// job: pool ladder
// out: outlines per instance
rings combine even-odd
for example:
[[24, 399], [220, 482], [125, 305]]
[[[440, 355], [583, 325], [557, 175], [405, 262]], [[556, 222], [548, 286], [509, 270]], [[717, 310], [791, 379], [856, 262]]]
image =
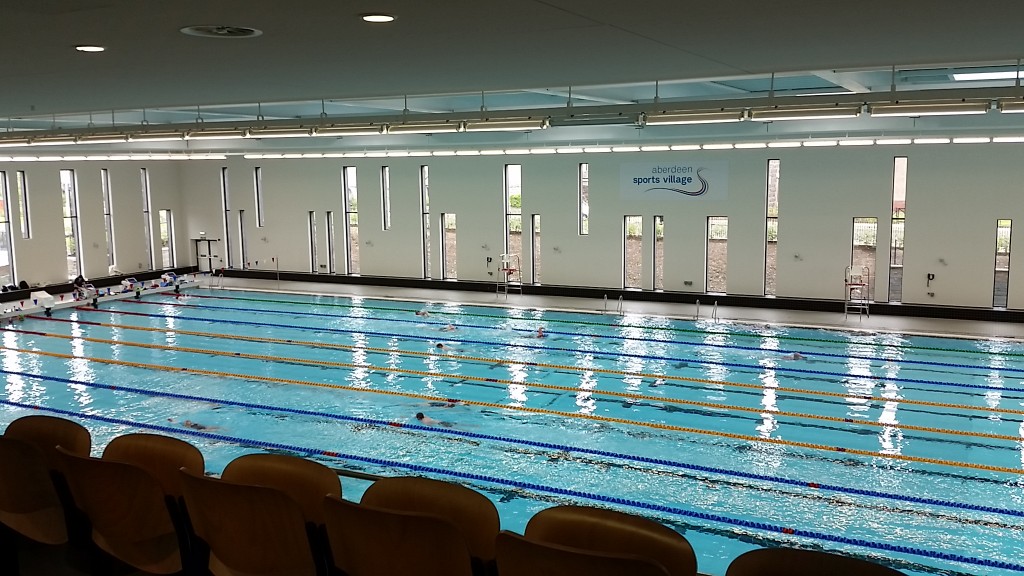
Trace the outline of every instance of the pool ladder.
[[[623, 296], [620, 295], [618, 299], [617, 306], [617, 313], [621, 315], [623, 312], [623, 308], [624, 304], [623, 300]], [[608, 314], [608, 297], [606, 293], [603, 297], [603, 312]]]

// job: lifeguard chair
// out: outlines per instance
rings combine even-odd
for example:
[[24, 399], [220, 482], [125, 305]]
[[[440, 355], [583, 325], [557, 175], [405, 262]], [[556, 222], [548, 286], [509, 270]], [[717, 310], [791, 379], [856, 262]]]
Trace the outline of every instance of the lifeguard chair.
[[844, 315], [848, 317], [850, 311], [869, 316], [869, 305], [871, 298], [871, 272], [869, 267], [860, 267], [846, 266], [845, 275]]
[[501, 254], [500, 257], [496, 290], [496, 295], [504, 294], [507, 300], [509, 292], [517, 289], [522, 295], [522, 283], [520, 262], [518, 254]]

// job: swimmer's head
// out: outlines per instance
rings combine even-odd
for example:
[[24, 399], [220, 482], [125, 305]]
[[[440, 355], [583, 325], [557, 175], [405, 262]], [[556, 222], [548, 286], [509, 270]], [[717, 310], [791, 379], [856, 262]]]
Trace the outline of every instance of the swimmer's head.
[[436, 348], [440, 348], [438, 349], [444, 348], [444, 344], [442, 343], [437, 343], [436, 346]]
[[416, 412], [415, 418], [418, 420], [422, 420], [426, 417], [425, 416], [422, 412], [418, 412], [417, 414]]

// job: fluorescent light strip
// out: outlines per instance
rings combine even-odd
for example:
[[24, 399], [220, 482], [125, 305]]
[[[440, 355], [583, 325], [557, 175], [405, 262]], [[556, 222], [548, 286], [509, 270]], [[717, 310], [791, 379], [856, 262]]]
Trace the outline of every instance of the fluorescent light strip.
[[438, 157], [443, 157], [456, 156], [456, 152], [449, 150], [442, 150], [440, 151], [432, 151], [430, 155]]
[[946, 144], [950, 143], [950, 138], [917, 138], [913, 140], [913, 144]]
[[662, 151], [669, 151], [670, 147], [667, 145], [655, 145], [651, 146], [641, 146], [641, 151], [647, 152]]
[[838, 142], [839, 146], [870, 146], [875, 144], [874, 140], [870, 139], [848, 139], [844, 140], [839, 140]]
[[748, 142], [744, 143], [736, 143], [734, 147], [737, 149], [757, 149], [766, 148], [768, 144], [761, 142]]
[[1009, 137], [994, 137], [992, 140], [993, 143], [1024, 143], [1024, 136], [1013, 136]]
[[954, 81], [969, 81], [992, 80], [1002, 80], [1015, 79], [1021, 76], [1021, 72], [1017, 71], [999, 71], [997, 72], [982, 72], [960, 73], [954, 73], [953, 76]]
[[967, 115], [981, 115], [986, 114], [989, 108], [989, 102], [975, 103], [924, 104], [916, 105], [893, 104], [875, 105], [870, 108], [870, 116], [875, 117], [909, 117], [932, 116]]
[[668, 125], [705, 124], [716, 123], [731, 123], [740, 122], [744, 116], [744, 112], [740, 111], [735, 111], [731, 112], [687, 113], [652, 115], [647, 115], [643, 121], [647, 126]]
[[838, 145], [838, 141], [834, 140], [806, 140], [802, 142], [802, 146], [807, 147], [833, 147]]
[[801, 142], [795, 141], [782, 141], [778, 142], [770, 142], [767, 144], [768, 148], [794, 148], [801, 147]]
[[494, 150], [481, 150], [479, 155], [489, 156], [500, 155], [504, 155], [504, 150], [492, 149]]
[[456, 152], [456, 156], [479, 156], [480, 152], [477, 150], [461, 150]]
[[612, 152], [637, 152], [641, 151], [640, 146], [621, 146], [617, 147], [612, 147]]
[[507, 155], [527, 155], [531, 153], [529, 149], [507, 149], [503, 151]]
[[878, 139], [874, 142], [878, 145], [908, 145], [913, 143], [911, 139], [900, 138], [898, 139]]
[[584, 150], [585, 153], [608, 153], [612, 152], [612, 147], [585, 147]]
[[730, 143], [720, 143], [718, 144], [705, 144], [701, 146], [702, 149], [707, 150], [720, 150], [733, 149], [734, 145]]
[[537, 154], [541, 155], [546, 154], [555, 154], [556, 150], [553, 148], [530, 148], [530, 154]]
[[694, 144], [689, 144], [685, 145], [673, 145], [669, 147], [673, 151], [691, 151], [700, 149], [700, 145]]
[[583, 153], [585, 149], [578, 147], [564, 147], [560, 148], [556, 148], [556, 153], [561, 154], [574, 154]]
[[968, 144], [987, 143], [991, 142], [991, 139], [987, 137], [961, 137], [959, 138], [953, 138], [952, 142], [955, 144]]
[[786, 109], [764, 110], [756, 110], [751, 112], [751, 120], [756, 121], [770, 122], [775, 121], [800, 120], [845, 119], [858, 117], [861, 111], [859, 107], [832, 107], [826, 108]]

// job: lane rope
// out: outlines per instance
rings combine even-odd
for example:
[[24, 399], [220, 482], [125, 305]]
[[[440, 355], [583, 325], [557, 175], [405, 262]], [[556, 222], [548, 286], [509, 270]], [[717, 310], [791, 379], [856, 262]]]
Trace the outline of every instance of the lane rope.
[[[75, 310], [86, 312], [98, 312], [161, 319], [187, 320], [200, 322], [247, 326], [295, 329], [299, 330], [343, 334], [356, 334], [429, 341], [441, 339], [452, 340], [456, 339], [397, 333], [322, 327], [222, 319], [214, 319], [180, 315], [176, 316], [107, 309], [101, 311], [82, 306]], [[682, 362], [747, 370], [751, 369], [764, 370], [764, 366], [736, 363], [711, 361], [653, 355], [642, 355], [617, 352], [543, 346], [515, 343], [501, 343], [477, 340], [459, 339], [462, 344], [478, 344], [491, 347], [508, 346], [551, 352], [583, 353], [618, 358], [637, 358], [675, 362]], [[832, 377], [844, 380], [868, 380], [878, 382], [895, 382], [913, 384], [924, 384], [948, 388], [958, 388], [984, 390], [995, 390], [1001, 392], [1024, 392], [1024, 388], [983, 384], [957, 383], [926, 379], [909, 378], [894, 376], [853, 375], [817, 370], [781, 367], [772, 367], [774, 371], [807, 375]]]
[[[996, 560], [864, 539], [846, 537], [826, 532], [730, 517], [721, 514], [696, 511], [675, 506], [659, 505], [631, 499], [608, 496], [581, 490], [549, 486], [542, 484], [417, 464], [294, 445], [269, 442], [208, 432], [187, 430], [187, 434], [212, 440], [296, 453], [312, 454], [392, 468], [404, 469], [419, 473], [431, 474], [513, 487], [524, 490], [604, 503], [735, 526], [743, 528], [866, 548], [967, 564], [991, 567], [1024, 573], [1024, 565]], [[4, 401], [7, 405], [46, 411], [63, 415], [127, 426], [173, 433], [183, 432], [163, 426], [157, 426], [125, 420], [58, 409]]]
[[[674, 381], [763, 391], [767, 389], [774, 391], [800, 395], [820, 396], [845, 400], [861, 400], [884, 403], [897, 402], [904, 404], [1001, 414], [1024, 415], [1024, 409], [968, 405], [901, 398], [892, 398], [870, 394], [842, 393], [779, 386], [767, 388], [763, 385], [662, 374], [563, 365], [541, 362], [469, 356], [450, 353], [443, 358], [490, 364], [519, 365], [553, 369], [567, 369], [575, 373], [590, 372], [629, 377], [670, 380]], [[208, 338], [334, 349], [350, 351], [365, 351], [370, 353], [390, 355], [394, 354], [424, 357], [437, 356], [437, 353], [323, 342], [215, 333], [189, 330], [126, 325], [49, 317], [29, 316], [34, 319], [138, 331], [187, 335]]]
[[[279, 304], [291, 304], [309, 306], [337, 307], [389, 311], [414, 311], [410, 309], [394, 308], [323, 302], [308, 302], [233, 296], [230, 297], [190, 293], [190, 297], [213, 299], [222, 299], [250, 301]], [[537, 319], [531, 318], [515, 318], [516, 320], [589, 325], [612, 328], [626, 327], [699, 334], [704, 336], [718, 333], [695, 329], [659, 326], [648, 326], [628, 324], [612, 324], [579, 320], [572, 320], [552, 318]], [[924, 350], [945, 352], [1020, 357], [1024, 358], [1024, 352], [999, 352], [979, 350], [955, 349], [896, 343], [872, 343], [871, 345], [905, 349]], [[820, 342], [845, 345], [861, 343], [838, 340], [772, 334], [724, 333], [720, 334], [749, 338], [761, 338], [768, 337], [785, 340], [812, 342]], [[509, 317], [468, 312], [436, 310], [431, 309], [429, 314], [468, 316], [496, 319], [512, 319]], [[1007, 339], [985, 339], [1002, 343], [1017, 343]], [[569, 312], [579, 314], [593, 314], [591, 311]], [[933, 335], [934, 338], [956, 338], [944, 336]], [[661, 316], [674, 322], [679, 320]], [[537, 309], [543, 312], [551, 313], [552, 311]], [[756, 324], [767, 324], [762, 321]]]
[[[768, 410], [763, 407], [750, 407], [693, 400], [596, 389], [581, 390], [580, 388], [535, 382], [490, 378], [466, 375], [454, 375], [431, 373], [438, 375], [438, 379], [453, 381], [466, 380], [478, 382], [503, 384], [558, 391], [573, 394], [586, 393], [630, 400], [666, 403], [698, 407], [707, 409], [743, 412], [831, 422], [883, 428], [894, 428], [941, 434], [1018, 442], [1022, 440], [1022, 436], [914, 425], [903, 423], [888, 423], [850, 418], [779, 410]], [[179, 346], [175, 346], [39, 332], [9, 329], [10, 332], [67, 340], [80, 340], [96, 343], [200, 354], [317, 366], [357, 369], [367, 369], [377, 372], [422, 376], [423, 372], [416, 370], [324, 360], [285, 357]]]
[[[887, 364], [915, 365], [966, 370], [990, 371], [997, 370], [1002, 374], [1009, 376], [1024, 376], [1024, 369], [1009, 367], [994, 368], [990, 366], [875, 356], [817, 351], [812, 352], [804, 351], [816, 357], [865, 360]], [[743, 346], [705, 341], [695, 342], [628, 336], [547, 330], [546, 334], [576, 337], [585, 337], [636, 342], [650, 342], [659, 344], [689, 347], [703, 347], [780, 354], [794, 351], [768, 349], [752, 346]], [[189, 304], [178, 301], [170, 302], [140, 301], [128, 300], [129, 304], [160, 306], [169, 306], [199, 310], [220, 310], [232, 312], [261, 313], [334, 319], [369, 318], [349, 315], [336, 315], [313, 312], [256, 309], [231, 306], [213, 306]], [[376, 321], [444, 327], [447, 323], [432, 322], [421, 319], [385, 318], [377, 317], [372, 319]], [[533, 329], [513, 328], [501, 328], [491, 325], [467, 324], [457, 324], [458, 328], [468, 328], [494, 330], [509, 330], [522, 333], [533, 333]], [[847, 346], [858, 345], [852, 341]], [[731, 336], [731, 332], [721, 334]], [[863, 346], [872, 346], [868, 344], [859, 344]]]
[[398, 421], [374, 419], [335, 413], [318, 411], [163, 391], [157, 391], [127, 386], [108, 384], [0, 369], [0, 373], [26, 378], [118, 392], [127, 392], [149, 397], [181, 400], [322, 418], [360, 424], [368, 424], [386, 429], [411, 429], [440, 435], [499, 442], [571, 453], [579, 453], [686, 470], [824, 491], [871, 497], [887, 500], [1004, 515], [1024, 518], [1024, 511], [998, 507], [850, 487], [820, 482], [792, 479], [777, 476], [695, 464], [659, 458], [574, 446], [448, 428], [408, 424]]
[[[899, 454], [881, 453], [868, 450], [818, 444], [814, 443], [709, 430], [651, 422], [639, 422], [615, 417], [578, 413], [572, 413], [541, 408], [533, 408], [478, 401], [464, 400], [463, 404], [506, 410], [511, 410], [569, 418], [574, 418], [679, 432], [694, 435], [717, 437], [745, 441], [788, 446], [822, 451], [945, 466], [1007, 473], [1017, 475], [1024, 475], [1024, 469]], [[314, 387], [428, 400], [436, 400], [435, 396], [388, 390], [377, 390], [344, 385], [256, 375], [246, 375], [183, 367], [174, 367], [110, 359], [88, 358], [60, 353], [22, 349], [6, 346], [3, 350], [61, 358], [179, 373], [198, 374], [215, 377], [279, 383], [288, 383]], [[436, 378], [442, 376], [432, 372], [409, 370], [411, 374]], [[358, 368], [366, 369], [366, 367], [353, 365]]]

